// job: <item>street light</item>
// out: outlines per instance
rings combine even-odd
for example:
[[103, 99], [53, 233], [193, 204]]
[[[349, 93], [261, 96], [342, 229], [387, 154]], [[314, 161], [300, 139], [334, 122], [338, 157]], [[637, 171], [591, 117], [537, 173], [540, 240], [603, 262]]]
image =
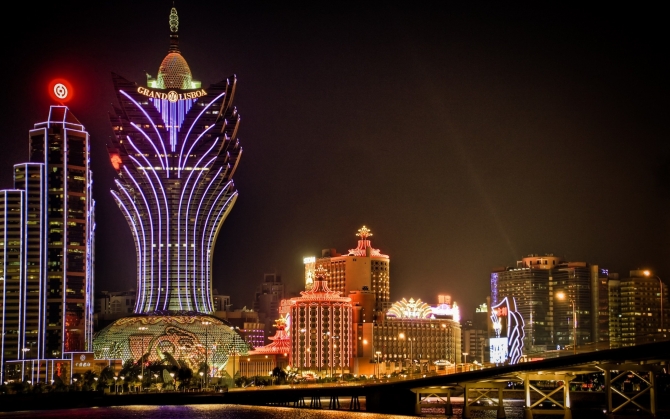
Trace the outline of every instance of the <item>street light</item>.
[[379, 377], [380, 373], [379, 360], [381, 353], [381, 351], [377, 351], [375, 352], [376, 358], [375, 366], [376, 372], [376, 376]]
[[577, 323], [576, 314], [575, 303], [574, 299], [570, 298], [567, 297], [565, 293], [561, 291], [556, 294], [556, 297], [560, 300], [564, 300], [569, 299], [570, 302], [572, 307], [573, 325], [573, 354], [576, 354], [577, 340], [576, 329]]
[[465, 355], [464, 356], [464, 368], [467, 368], [467, 355], [468, 357], [469, 353], [465, 352], [461, 354]]
[[115, 377], [113, 377], [115, 385], [115, 393], [118, 394], [118, 386], [117, 382], [118, 378], [116, 375]]
[[405, 333], [399, 333], [399, 338], [403, 340], [407, 339], [409, 341], [410, 345], [410, 377], [413, 373], [413, 341], [414, 339], [410, 337], [406, 337]]
[[[140, 358], [141, 366], [141, 375], [137, 376], [141, 379], [144, 374], [143, 366], [144, 368], [144, 358], [145, 352], [144, 339], [144, 335], [142, 335], [142, 353]], [[145, 331], [149, 328], [142, 326], [138, 327], [139, 328], [137, 329], [141, 331]]]
[[209, 375], [208, 358], [208, 326], [212, 324], [212, 322], [210, 321], [203, 321], [202, 323], [205, 327], [206, 334], [205, 351], [205, 369], [206, 379], [205, 388], [209, 389], [208, 382]]
[[650, 275], [650, 270], [646, 270], [643, 272], [646, 277], [650, 277], [650, 276], [655, 278], [658, 279], [660, 287], [660, 316], [661, 332], [665, 331], [664, 330], [664, 322], [663, 301], [663, 283], [660, 277], [656, 275]]

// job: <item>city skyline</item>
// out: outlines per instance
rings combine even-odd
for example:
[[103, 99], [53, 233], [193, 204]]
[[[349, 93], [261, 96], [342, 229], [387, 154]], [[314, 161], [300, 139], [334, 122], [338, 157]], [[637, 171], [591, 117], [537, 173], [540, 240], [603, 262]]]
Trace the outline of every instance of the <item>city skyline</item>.
[[[356, 229], [365, 224], [375, 231], [375, 246], [393, 258], [391, 301], [413, 297], [432, 304], [439, 294], [451, 294], [466, 318], [490, 293], [488, 278], [493, 267], [512, 264], [531, 253], [551, 253], [569, 260], [598, 264], [625, 277], [634, 268], [650, 268], [665, 280], [669, 273], [667, 212], [669, 149], [663, 142], [668, 132], [661, 122], [668, 106], [661, 101], [667, 88], [657, 16], [650, 12], [614, 10], [529, 9], [488, 6], [408, 11], [390, 6], [379, 11], [333, 9], [323, 13], [290, 5], [275, 9], [205, 3], [197, 5], [177, 4], [181, 20], [181, 51], [204, 86], [236, 73], [241, 85], [235, 103], [245, 112], [239, 135], [246, 150], [234, 180], [241, 195], [222, 230], [214, 257], [213, 289], [232, 296], [235, 306], [249, 306], [265, 272], [280, 272], [289, 292], [303, 290], [304, 257], [318, 256], [325, 247], [346, 250], [354, 244]], [[23, 160], [28, 143], [26, 133], [50, 102], [45, 93], [49, 78], [66, 76], [74, 84], [75, 100], [68, 105], [90, 132], [96, 206], [96, 290], [119, 290], [135, 287], [136, 267], [131, 235], [109, 192], [115, 174], [105, 150], [113, 133], [106, 114], [115, 100], [109, 73], [116, 72], [138, 82], [165, 56], [166, 12], [171, 5], [143, 5], [122, 1], [109, 6], [78, 2], [49, 6], [30, 12], [33, 25], [20, 42], [9, 45], [8, 97], [21, 99], [3, 103], [6, 131], [3, 142], [1, 188], [11, 188], [10, 165]], [[653, 20], [641, 27], [640, 18]]]

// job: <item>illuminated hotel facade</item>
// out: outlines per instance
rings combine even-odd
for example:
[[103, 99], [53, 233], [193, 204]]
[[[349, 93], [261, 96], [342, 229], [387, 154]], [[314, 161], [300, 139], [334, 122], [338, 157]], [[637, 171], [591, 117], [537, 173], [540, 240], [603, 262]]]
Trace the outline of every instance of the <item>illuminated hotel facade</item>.
[[[578, 347], [597, 341], [599, 320], [599, 293], [603, 291], [598, 279], [602, 274], [597, 265], [592, 265], [585, 262], [569, 262], [559, 257], [548, 255], [530, 255], [517, 262], [517, 267], [495, 268], [491, 274], [491, 300], [493, 307], [506, 297], [515, 300], [517, 309], [524, 321], [524, 355], [573, 345], [575, 341], [575, 332]], [[573, 316], [572, 302], [575, 307]]]
[[384, 311], [390, 307], [390, 260], [389, 256], [381, 253], [379, 249], [372, 248], [370, 238], [372, 234], [368, 228], [363, 226], [356, 235], [360, 238], [356, 249], [350, 249], [346, 255], [338, 254], [335, 249], [324, 249], [320, 258], [310, 257], [304, 258], [305, 268], [305, 289], [309, 290], [313, 286], [315, 271], [321, 265], [328, 273], [328, 285], [331, 290], [340, 292], [343, 296], [347, 296], [351, 291], [366, 289], [372, 292], [375, 297], [375, 310]]
[[352, 342], [354, 338], [352, 327], [352, 307], [351, 298], [341, 296], [340, 292], [330, 290], [327, 284], [327, 271], [322, 266], [315, 270], [315, 278], [310, 289], [302, 292], [300, 297], [291, 298], [284, 308], [290, 310], [291, 366], [302, 371], [312, 371], [319, 375], [328, 375], [349, 372], [353, 358], [352, 349]]
[[0, 191], [0, 211], [3, 223], [0, 232], [0, 284], [2, 295], [2, 317], [1, 321], [3, 379], [25, 378], [31, 381], [45, 381], [57, 374], [67, 380], [73, 354], [92, 351], [94, 204], [91, 191], [92, 179], [89, 163], [89, 136], [84, 127], [65, 106], [51, 106], [46, 122], [35, 124], [29, 135], [30, 162], [14, 165], [14, 189]]
[[[189, 66], [179, 50], [177, 10], [172, 7], [169, 19], [169, 48], [155, 78], [148, 76], [147, 86], [141, 86], [116, 74], [112, 78], [118, 102], [110, 117], [114, 136], [108, 148], [111, 162], [117, 174], [112, 194], [132, 233], [137, 259], [137, 293], [134, 316], [116, 321], [95, 335], [94, 348], [96, 356], [104, 358], [159, 360], [166, 352], [197, 369], [202, 362], [213, 362], [212, 371], [223, 371], [230, 356], [248, 352], [248, 346], [236, 330], [227, 323], [210, 316], [215, 310], [212, 297], [211, 260], [219, 230], [238, 197], [232, 179], [242, 152], [237, 139], [240, 117], [232, 103], [236, 85], [235, 75], [203, 89], [200, 82], [193, 79]], [[179, 335], [185, 336], [189, 344], [185, 350], [179, 342]]]
[[198, 81], [193, 80], [189, 66], [179, 51], [177, 13], [173, 7], [170, 17], [170, 44], [168, 53], [160, 65], [156, 78], [149, 78], [147, 87], [139, 86], [114, 73], [113, 82], [119, 105], [110, 117], [115, 135], [109, 150], [111, 161], [117, 172], [116, 188], [112, 193], [132, 232], [137, 256], [137, 287], [136, 314], [162, 310], [213, 313], [211, 278], [211, 259], [219, 229], [238, 197], [232, 179], [242, 151], [236, 138], [240, 118], [232, 102], [236, 85], [234, 76], [203, 89]]

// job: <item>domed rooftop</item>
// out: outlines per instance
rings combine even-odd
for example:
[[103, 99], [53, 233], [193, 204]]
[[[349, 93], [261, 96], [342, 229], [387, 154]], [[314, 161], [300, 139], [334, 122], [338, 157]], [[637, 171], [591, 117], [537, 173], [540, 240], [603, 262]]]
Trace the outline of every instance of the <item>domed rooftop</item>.
[[168, 89], [192, 89], [192, 75], [189, 67], [186, 61], [179, 52], [170, 52], [163, 60], [158, 70], [157, 83], [157, 88]]

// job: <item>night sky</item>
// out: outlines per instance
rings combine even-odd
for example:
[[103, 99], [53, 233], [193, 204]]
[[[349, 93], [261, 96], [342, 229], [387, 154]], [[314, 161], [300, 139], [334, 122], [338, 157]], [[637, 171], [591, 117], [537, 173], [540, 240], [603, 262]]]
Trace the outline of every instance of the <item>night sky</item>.
[[[373, 230], [372, 245], [391, 257], [391, 299], [415, 297], [434, 304], [438, 293], [450, 293], [468, 318], [489, 293], [489, 274], [493, 267], [512, 266], [525, 255], [552, 253], [572, 261], [585, 261], [624, 275], [636, 267], [653, 269], [664, 279], [670, 278], [668, 205], [670, 193], [670, 163], [666, 13], [641, 4], [596, 9], [572, 8], [563, 4], [520, 6], [480, 3], [439, 8], [418, 2], [362, 8], [359, 3], [296, 5], [284, 2], [269, 6], [254, 2], [192, 1], [178, 3], [181, 53], [204, 88], [235, 73], [239, 83], [234, 102], [242, 117], [239, 138], [244, 151], [234, 180], [240, 197], [221, 230], [214, 254], [214, 288], [231, 296], [235, 307], [249, 306], [265, 272], [280, 272], [291, 294], [303, 290], [304, 256], [318, 256], [325, 247], [344, 252], [356, 246], [355, 232], [364, 224]], [[28, 159], [28, 129], [46, 119], [49, 103], [46, 86], [51, 77], [66, 77], [77, 89], [70, 108], [91, 134], [96, 210], [96, 290], [124, 290], [136, 286], [135, 256], [130, 230], [109, 193], [114, 175], [105, 147], [112, 133], [107, 114], [115, 100], [110, 72], [145, 85], [145, 71], [154, 76], [168, 49], [168, 18], [172, 1], [118, 1], [110, 2], [52, 2], [47, 6], [21, 1], [2, 26], [3, 94], [1, 121], [0, 188], [11, 188], [12, 165]]]

